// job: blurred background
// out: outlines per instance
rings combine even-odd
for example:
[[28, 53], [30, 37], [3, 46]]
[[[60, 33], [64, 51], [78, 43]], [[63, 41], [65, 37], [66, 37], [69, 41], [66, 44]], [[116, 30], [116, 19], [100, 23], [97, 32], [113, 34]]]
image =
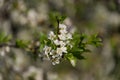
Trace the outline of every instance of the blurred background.
[[102, 39], [103, 44], [101, 47], [95, 48], [90, 48], [92, 49], [92, 53], [85, 53], [86, 60], [84, 60], [78, 61], [76, 67], [72, 67], [72, 66], [68, 61], [64, 61], [62, 62], [58, 65], [53, 66], [50, 61], [42, 61], [39, 59], [35, 61], [30, 57], [27, 55], [25, 51], [20, 49], [7, 47], [1, 47], [0, 50], [0, 80], [120, 80], [120, 0], [0, 0], [0, 32], [4, 32], [7, 36], [7, 34], [11, 34], [13, 38], [13, 39], [20, 38], [18, 39], [29, 40], [33, 40], [35, 39], [34, 34], [34, 32], [44, 32], [48, 33], [51, 30], [53, 30], [52, 20], [50, 16], [51, 12], [57, 12], [67, 16], [67, 17], [64, 22], [65, 24], [69, 26], [77, 29], [79, 31], [88, 34], [98, 33], [99, 35]]

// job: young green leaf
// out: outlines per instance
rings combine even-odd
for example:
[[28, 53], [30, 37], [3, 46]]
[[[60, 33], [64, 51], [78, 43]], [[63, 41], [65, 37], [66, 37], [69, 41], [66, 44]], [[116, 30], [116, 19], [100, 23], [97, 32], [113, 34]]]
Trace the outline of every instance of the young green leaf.
[[70, 53], [66, 55], [67, 59], [68, 59], [74, 68], [76, 65], [77, 59], [71, 54], [73, 53]]
[[9, 35], [5, 35], [5, 33], [1, 32], [0, 35], [0, 43], [5, 43], [11, 40], [11, 36]]
[[16, 42], [16, 46], [22, 48], [26, 48], [28, 46], [29, 42], [30, 41], [25, 41], [17, 39]]

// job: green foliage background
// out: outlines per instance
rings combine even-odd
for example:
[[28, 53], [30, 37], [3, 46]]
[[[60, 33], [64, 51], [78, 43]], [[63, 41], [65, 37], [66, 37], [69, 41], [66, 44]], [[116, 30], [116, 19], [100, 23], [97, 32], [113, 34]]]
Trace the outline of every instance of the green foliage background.
[[[11, 45], [10, 52], [5, 52], [5, 56], [0, 56], [0, 80], [119, 80], [120, 78], [120, 68], [119, 70], [120, 64], [120, 29], [120, 4], [119, 0], [108, 0], [110, 1], [104, 0], [1, 0], [0, 3], [0, 34], [0, 48], [0, 53], [6, 49], [7, 44]], [[83, 45], [79, 46], [82, 50], [78, 51], [81, 52], [84, 50], [87, 52], [83, 54], [81, 54], [85, 56], [85, 60], [78, 61], [78, 62], [74, 68], [67, 60], [62, 62], [61, 64], [54, 66], [48, 61], [44, 60], [41, 56], [39, 52], [39, 50], [41, 51], [37, 45], [41, 45], [37, 42], [39, 41], [43, 42], [40, 37], [41, 35], [48, 34], [50, 30], [54, 30], [56, 25], [56, 18], [52, 17], [56, 15], [63, 15], [67, 16], [68, 21], [62, 23], [68, 23], [70, 27], [76, 27], [78, 32], [81, 34], [81, 43]], [[96, 48], [89, 45], [84, 48], [86, 39], [88, 39], [87, 43], [94, 45], [98, 45], [100, 44], [95, 43], [100, 41], [101, 40], [95, 38], [99, 36], [102, 40], [102, 46]], [[83, 34], [81, 33], [84, 33], [89, 36], [93, 34], [98, 33], [98, 36], [94, 35], [91, 38], [87, 37]], [[75, 35], [76, 39], [74, 40], [76, 44], [80, 42], [77, 39], [78, 35]], [[75, 58], [70, 55], [68, 55], [69, 59], [73, 59]], [[73, 56], [75, 56], [79, 58], [83, 58], [76, 54]], [[16, 47], [21, 47], [21, 49], [16, 48], [12, 45], [18, 46]], [[5, 42], [11, 41], [13, 45]], [[82, 42], [83, 37], [84, 39], [85, 37], [85, 41]], [[2, 45], [6, 45], [5, 47], [1, 47]], [[1, 42], [3, 42], [6, 44], [1, 44]], [[91, 51], [87, 50], [88, 47]], [[33, 59], [32, 60], [33, 55], [35, 58]], [[38, 34], [40, 33], [44, 33], [44, 34]], [[37, 56], [38, 57], [39, 56], [40, 57], [36, 59]], [[25, 50], [22, 49], [25, 48]], [[24, 51], [27, 50], [27, 52]], [[15, 43], [13, 42], [16, 41]], [[43, 47], [42, 45], [40, 46]], [[30, 56], [27, 55], [32, 55]]]

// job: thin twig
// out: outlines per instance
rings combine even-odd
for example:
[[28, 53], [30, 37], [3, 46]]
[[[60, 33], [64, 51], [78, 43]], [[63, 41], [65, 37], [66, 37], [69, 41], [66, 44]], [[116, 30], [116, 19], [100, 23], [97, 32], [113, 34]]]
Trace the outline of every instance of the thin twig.
[[8, 46], [11, 47], [18, 48], [16, 44], [12, 44], [2, 43], [1, 45], [0, 43], [0, 47]]

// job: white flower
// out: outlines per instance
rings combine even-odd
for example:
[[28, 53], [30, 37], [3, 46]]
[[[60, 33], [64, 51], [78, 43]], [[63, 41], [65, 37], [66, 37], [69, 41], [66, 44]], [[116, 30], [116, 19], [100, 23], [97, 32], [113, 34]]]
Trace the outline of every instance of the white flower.
[[60, 61], [58, 60], [56, 60], [51, 62], [53, 63], [51, 64], [55, 65], [60, 63]]
[[8, 46], [6, 46], [5, 49], [6, 52], [10, 52], [10, 47]]
[[58, 31], [62, 34], [64, 34], [68, 33], [67, 30], [60, 30]]
[[66, 34], [67, 32], [67, 26], [63, 24], [59, 24], [59, 30], [60, 28], [59, 32], [62, 34]]
[[58, 39], [62, 40], [66, 40], [66, 38], [65, 34], [63, 34], [65, 35], [61, 34], [57, 36], [60, 38]]
[[54, 40], [55, 45], [60, 45], [60, 41], [58, 40]]
[[51, 57], [54, 59], [55, 58], [59, 58], [60, 60], [61, 56], [58, 54], [54, 55]]
[[50, 53], [50, 55], [54, 55], [55, 54], [55, 50], [52, 50]]
[[61, 59], [65, 52], [66, 54], [67, 52], [67, 47], [73, 48], [71, 47], [73, 47], [71, 43], [70, 42], [71, 38], [72, 40], [72, 33], [68, 32], [67, 30], [67, 26], [63, 24], [59, 24], [59, 34], [56, 35], [53, 31], [50, 32], [48, 38], [49, 39], [50, 39], [52, 43], [50, 44], [52, 44], [56, 47], [54, 48], [47, 46], [44, 47], [45, 55], [49, 58], [47, 59], [51, 60], [53, 65], [58, 64], [59, 64], [59, 63]]
[[60, 59], [59, 58], [55, 58], [53, 59], [52, 60], [52, 64], [55, 65], [60, 63]]
[[66, 44], [69, 44], [70, 42], [71, 41], [66, 41]]
[[57, 54], [56, 50], [52, 50], [50, 53], [50, 54], [52, 57], [53, 58], [58, 57], [60, 55], [58, 54]]
[[66, 47], [66, 43], [62, 41], [59, 42], [60, 46], [64, 47], [65, 45]]
[[56, 36], [53, 31], [50, 31], [48, 39], [53, 40], [57, 37]]
[[52, 47], [45, 46], [43, 50], [45, 51], [45, 55], [48, 55], [49, 52], [50, 54], [51, 48]]
[[67, 44], [65, 42], [57, 40], [54, 41], [55, 45], [65, 46]]
[[61, 56], [62, 56], [63, 52], [61, 49], [62, 48], [57, 48], [56, 52]]
[[56, 51], [61, 57], [63, 53], [67, 53], [67, 48], [65, 47], [61, 47], [56, 49], [58, 50]]
[[72, 34], [69, 33], [66, 35], [67, 39], [72, 39]]
[[59, 24], [60, 31], [61, 30], [66, 30], [67, 28], [67, 26], [63, 24]]
[[48, 59], [50, 59], [49, 56], [50, 50], [51, 52], [51, 47], [45, 46], [43, 50], [45, 51], [45, 54]]
[[67, 47], [61, 47], [61, 50], [65, 53], [67, 53]]
[[56, 63], [52, 61], [52, 65], [56, 65]]
[[5, 51], [3, 49], [1, 52], [0, 50], [0, 55], [3, 56], [5, 56]]
[[66, 44], [71, 48], [74, 46], [69, 42], [71, 41], [66, 41]]

